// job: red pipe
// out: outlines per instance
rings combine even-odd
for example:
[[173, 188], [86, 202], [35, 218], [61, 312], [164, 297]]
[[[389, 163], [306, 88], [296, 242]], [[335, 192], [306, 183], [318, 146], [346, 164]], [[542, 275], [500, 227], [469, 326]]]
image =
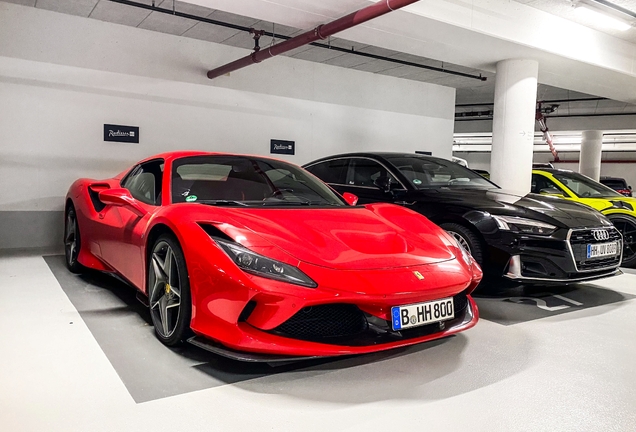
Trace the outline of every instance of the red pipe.
[[395, 10], [399, 9], [416, 2], [420, 0], [382, 0], [374, 4], [345, 16], [329, 23], [321, 25], [311, 30], [301, 34], [295, 37], [274, 45], [266, 49], [254, 52], [250, 55], [214, 69], [207, 72], [207, 77], [211, 79], [215, 78], [259, 62], [321, 39], [325, 39], [334, 34], [350, 28]]

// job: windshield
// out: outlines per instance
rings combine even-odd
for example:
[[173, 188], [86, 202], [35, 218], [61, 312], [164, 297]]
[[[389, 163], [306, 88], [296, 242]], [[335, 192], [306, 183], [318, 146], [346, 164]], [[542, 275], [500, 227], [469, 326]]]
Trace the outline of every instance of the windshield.
[[552, 174], [555, 178], [569, 189], [576, 195], [581, 198], [588, 197], [623, 197], [619, 193], [585, 176], [578, 173], [570, 172], [565, 173], [561, 172]]
[[171, 191], [173, 203], [186, 202], [198, 202], [211, 205], [262, 206], [310, 205], [314, 206], [347, 206], [345, 202], [327, 186], [314, 178], [297, 166], [279, 161], [242, 156], [195, 156], [179, 159], [173, 162]]
[[497, 186], [478, 174], [453, 162], [442, 159], [432, 158], [426, 158], [414, 156], [387, 156], [386, 158], [405, 176], [412, 185], [418, 189], [459, 188], [490, 189], [497, 188]]

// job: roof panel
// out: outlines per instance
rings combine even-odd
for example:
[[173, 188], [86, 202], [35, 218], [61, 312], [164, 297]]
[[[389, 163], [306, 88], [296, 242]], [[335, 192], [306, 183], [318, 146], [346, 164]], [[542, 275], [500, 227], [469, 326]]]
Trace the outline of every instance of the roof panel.
[[87, 17], [89, 16], [97, 4], [99, 0], [76, 0], [72, 1], [64, 0], [40, 0], [34, 3], [37, 8], [49, 10], [78, 16]]

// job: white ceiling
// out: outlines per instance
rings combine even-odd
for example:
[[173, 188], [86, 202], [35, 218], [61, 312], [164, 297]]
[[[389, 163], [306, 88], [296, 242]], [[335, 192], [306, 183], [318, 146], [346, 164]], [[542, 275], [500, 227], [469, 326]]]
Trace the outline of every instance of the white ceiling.
[[[295, 58], [403, 78], [434, 83], [457, 88], [457, 103], [483, 103], [492, 101], [494, 92], [494, 74], [491, 65], [483, 61], [480, 68], [459, 65], [432, 59], [412, 52], [439, 52], [439, 46], [426, 51], [426, 42], [435, 45], [435, 41], [417, 40], [405, 37], [394, 29], [391, 36], [398, 38], [397, 50], [379, 46], [389, 39], [388, 31], [392, 28], [390, 23], [380, 27], [382, 39], [376, 39], [379, 44], [370, 44], [349, 39], [333, 38], [329, 41], [331, 45], [436, 67], [443, 67], [451, 70], [489, 77], [487, 82], [358, 56], [311, 46], [304, 46], [286, 54]], [[156, 0], [156, 6], [198, 16], [291, 36], [369, 4], [369, 0], [325, 0], [318, 2], [305, 0], [187, 0], [192, 3], [168, 0]], [[254, 42], [248, 33], [176, 16], [120, 4], [107, 0], [3, 0], [10, 2], [166, 33], [251, 49]], [[625, 112], [636, 111], [636, 106], [623, 102], [609, 100], [589, 102], [561, 103], [558, 114]], [[518, 0], [519, 4], [525, 4], [557, 16], [567, 18], [571, 11], [569, 0]], [[539, 84], [538, 100], [566, 99], [587, 97], [591, 94], [569, 90], [546, 84]], [[450, 12], [460, 17], [466, 11], [459, 7], [471, 3], [474, 9], [479, 0], [468, 2], [456, 0], [424, 0], [417, 5], [439, 7], [442, 3], [451, 8]], [[399, 23], [402, 27], [411, 20], [417, 21], [419, 14], [401, 12]], [[614, 0], [625, 7], [636, 9], [636, 0]], [[223, 10], [250, 10], [256, 17], [251, 17]], [[271, 38], [263, 36], [260, 45], [265, 46], [271, 43]], [[632, 29], [624, 40], [636, 39]], [[347, 32], [360, 41], [359, 32]], [[135, 0], [140, 3], [152, 4], [152, 0]], [[496, 51], [498, 47], [492, 46], [489, 51]], [[285, 24], [271, 22], [274, 19]]]
[[[623, 31], [608, 29], [599, 25], [595, 20], [583, 17], [576, 13], [572, 0], [515, 0], [515, 1], [566, 19], [611, 35], [618, 38], [628, 41], [632, 43], [636, 43], [636, 27]], [[636, 0], [611, 0], [611, 2], [628, 10], [636, 12]]]

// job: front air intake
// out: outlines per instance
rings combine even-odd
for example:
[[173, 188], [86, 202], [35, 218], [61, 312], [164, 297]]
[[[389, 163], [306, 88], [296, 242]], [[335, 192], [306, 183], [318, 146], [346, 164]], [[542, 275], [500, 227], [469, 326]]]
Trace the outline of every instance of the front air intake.
[[284, 323], [274, 329], [274, 332], [284, 336], [302, 340], [317, 341], [327, 338], [339, 338], [355, 336], [360, 334], [367, 330], [368, 324], [364, 314], [357, 306], [349, 304], [330, 304], [303, 308]]

